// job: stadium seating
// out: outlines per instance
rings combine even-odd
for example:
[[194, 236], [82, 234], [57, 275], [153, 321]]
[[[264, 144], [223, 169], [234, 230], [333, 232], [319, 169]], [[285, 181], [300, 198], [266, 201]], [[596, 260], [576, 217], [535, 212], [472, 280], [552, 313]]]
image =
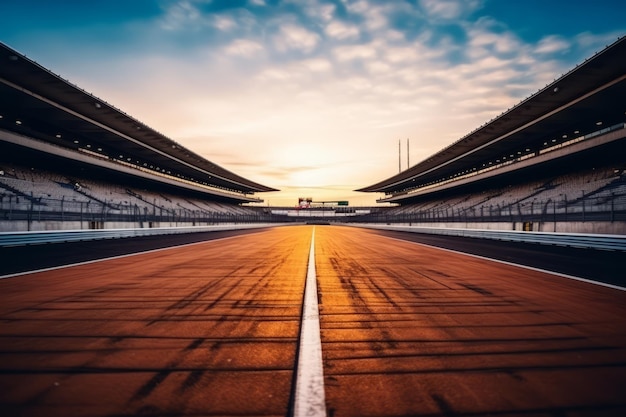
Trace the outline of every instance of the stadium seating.
[[588, 213], [626, 210], [626, 176], [621, 168], [606, 167], [590, 170], [506, 186], [486, 189], [480, 192], [460, 193], [445, 197], [424, 196], [420, 201], [393, 208], [385, 212], [387, 216], [402, 216], [421, 215], [428, 218], [444, 218], [448, 220], [471, 217], [477, 219], [482, 217], [491, 219], [496, 216], [575, 213], [584, 211]]
[[0, 210], [13, 213], [23, 211], [42, 213], [51, 212], [68, 214], [105, 214], [109, 216], [134, 217], [141, 215], [161, 219], [166, 218], [203, 219], [219, 219], [255, 215], [260, 213], [254, 209], [198, 197], [168, 193], [158, 190], [151, 190], [134, 186], [128, 187], [117, 182], [88, 178], [69, 177], [60, 173], [42, 169], [29, 168], [4, 162], [0, 167]]

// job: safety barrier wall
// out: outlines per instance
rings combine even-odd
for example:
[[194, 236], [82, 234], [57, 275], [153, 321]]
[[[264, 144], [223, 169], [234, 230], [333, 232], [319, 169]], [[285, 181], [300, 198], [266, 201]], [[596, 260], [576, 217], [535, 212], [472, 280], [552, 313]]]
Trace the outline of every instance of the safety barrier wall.
[[350, 224], [350, 226], [354, 226], [366, 228], [419, 233], [450, 236], [455, 236], [517, 242], [564, 246], [592, 249], [626, 251], [626, 236], [622, 235], [592, 234], [562, 233], [510, 231], [479, 229], [447, 228], [421, 227], [417, 226], [395, 225], [366, 224]]
[[255, 224], [227, 224], [208, 226], [180, 227], [152, 228], [113, 229], [91, 230], [42, 231], [36, 232], [0, 232], [0, 247], [54, 243], [83, 241], [90, 240], [123, 238], [145, 236], [206, 232], [250, 229], [279, 226], [281, 223], [259, 223]]
[[[610, 250], [626, 251], [626, 236], [622, 235], [592, 234], [560, 233], [510, 231], [479, 229], [445, 228], [398, 225], [363, 224], [347, 224], [350, 226], [377, 229], [450, 236], [456, 236], [507, 241], [553, 245]], [[295, 223], [258, 223], [254, 224], [228, 224], [205, 226], [146, 228], [50, 231], [28, 232], [0, 232], [0, 247], [37, 244], [120, 238], [174, 234], [237, 230], [282, 226], [287, 224], [291, 225]]]

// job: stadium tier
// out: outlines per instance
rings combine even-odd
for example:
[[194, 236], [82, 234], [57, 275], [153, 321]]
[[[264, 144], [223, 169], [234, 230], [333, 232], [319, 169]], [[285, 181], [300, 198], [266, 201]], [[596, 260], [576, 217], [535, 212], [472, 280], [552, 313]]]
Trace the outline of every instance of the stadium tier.
[[[28, 230], [35, 213], [66, 219], [69, 214], [82, 213], [81, 219], [89, 212], [110, 213], [107, 221], [121, 213], [168, 213], [156, 217], [162, 219], [180, 216], [187, 218], [198, 212], [211, 218], [222, 216], [249, 216], [253, 210], [241, 207], [240, 203], [263, 202], [253, 194], [277, 190], [242, 177], [221, 167], [188, 149], [107, 103], [72, 84], [0, 42], [0, 207], [2, 219], [12, 223], [3, 229], [14, 229], [20, 216], [29, 219]], [[105, 221], [101, 215], [95, 223], [100, 225]]]
[[241, 203], [260, 202], [253, 194], [277, 190], [254, 182], [223, 169], [94, 96], [73, 85], [5, 45], [0, 46], [0, 230], [31, 230], [55, 228], [150, 227], [236, 221], [296, 221], [304, 217], [322, 217], [343, 222], [375, 222], [548, 231], [626, 233], [626, 109], [623, 98], [626, 94], [626, 41], [623, 37], [538, 92], [441, 151], [398, 174], [356, 191], [385, 193], [380, 201], [397, 207], [264, 207], [242, 207]]
[[602, 230], [623, 232], [623, 223], [626, 219], [626, 103], [626, 38], [621, 38], [525, 100], [439, 152], [398, 174], [356, 191], [385, 193], [379, 201], [396, 203], [401, 206], [375, 216], [379, 221], [394, 222], [532, 222], [583, 221], [592, 219], [607, 223], [621, 222], [622, 226], [602, 226]]

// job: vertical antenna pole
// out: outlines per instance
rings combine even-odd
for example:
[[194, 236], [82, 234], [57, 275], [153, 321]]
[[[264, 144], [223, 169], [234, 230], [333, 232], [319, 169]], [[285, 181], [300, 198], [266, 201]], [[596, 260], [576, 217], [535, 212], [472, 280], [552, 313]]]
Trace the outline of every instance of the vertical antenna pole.
[[410, 161], [409, 144], [409, 138], [407, 138], [407, 169], [410, 168]]
[[399, 170], [399, 174], [401, 171], [401, 140], [399, 140], [398, 143], [398, 148], [399, 156], [398, 154]]

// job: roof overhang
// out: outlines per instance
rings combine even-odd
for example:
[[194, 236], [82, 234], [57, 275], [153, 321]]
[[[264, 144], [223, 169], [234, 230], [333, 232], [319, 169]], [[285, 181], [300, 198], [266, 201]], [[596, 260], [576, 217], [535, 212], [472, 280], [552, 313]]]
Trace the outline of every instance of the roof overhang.
[[394, 194], [390, 196], [377, 200], [377, 202], [391, 202], [398, 203], [402, 202], [435, 192], [438, 192], [479, 182], [515, 172], [556, 162], [562, 159], [585, 153], [591, 150], [599, 148], [603, 146], [608, 145], [626, 142], [626, 123], [618, 129], [612, 130], [606, 133], [597, 135], [589, 139], [580, 141], [563, 147], [558, 146], [536, 156], [519, 161], [513, 161], [476, 173], [471, 173], [464, 176], [422, 187], [403, 193]]
[[249, 180], [231, 172], [202, 157], [109, 104], [63, 79], [0, 42], [0, 127], [74, 150], [82, 148], [103, 153], [115, 158], [152, 169], [159, 168], [159, 172], [170, 172], [193, 182], [204, 183], [246, 194], [279, 190]]
[[0, 129], [0, 150], [3, 144], [9, 144], [50, 156], [61, 158], [65, 161], [76, 162], [92, 168], [100, 168], [113, 172], [163, 184], [174, 186], [178, 189], [185, 189], [236, 203], [260, 203], [264, 200], [239, 193], [214, 188], [192, 182], [184, 181], [173, 177], [137, 167], [130, 164], [124, 164], [101, 157], [85, 151], [68, 149]]

